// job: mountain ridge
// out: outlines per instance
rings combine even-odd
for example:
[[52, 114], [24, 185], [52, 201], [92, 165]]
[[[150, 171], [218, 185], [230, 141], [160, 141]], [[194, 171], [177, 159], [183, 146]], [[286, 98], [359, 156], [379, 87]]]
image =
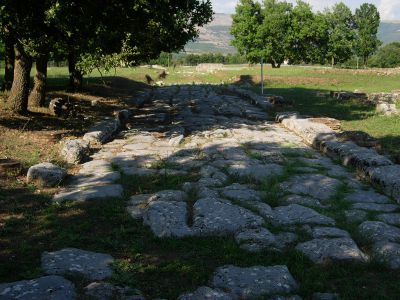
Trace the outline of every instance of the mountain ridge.
[[[230, 45], [232, 38], [230, 34], [230, 29], [232, 22], [232, 14], [215, 13], [213, 21], [198, 30], [200, 31], [199, 38], [194, 42], [189, 42], [185, 47], [185, 51], [188, 53], [221, 53], [225, 54], [230, 53], [237, 53], [236, 48]], [[382, 20], [378, 32], [378, 37], [383, 43], [383, 45], [396, 41], [400, 41], [400, 20]]]

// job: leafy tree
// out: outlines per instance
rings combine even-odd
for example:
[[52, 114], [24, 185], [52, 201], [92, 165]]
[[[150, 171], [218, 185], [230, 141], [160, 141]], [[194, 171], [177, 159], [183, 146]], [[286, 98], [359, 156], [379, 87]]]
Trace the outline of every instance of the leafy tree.
[[362, 57], [364, 65], [365, 67], [368, 59], [377, 49], [381, 43], [377, 37], [377, 33], [380, 23], [380, 16], [376, 6], [372, 4], [364, 3], [355, 12], [354, 20], [357, 31], [357, 36], [355, 44], [355, 50], [358, 56]]
[[314, 14], [310, 5], [303, 1], [299, 0], [293, 9], [291, 15], [291, 24], [288, 33], [289, 45], [288, 50], [290, 61], [295, 63], [306, 62], [304, 63], [317, 62], [321, 63], [325, 60], [327, 42], [328, 38], [326, 21], [324, 15], [320, 13]]
[[400, 42], [395, 42], [388, 44], [383, 47], [379, 49], [375, 55], [371, 57], [370, 62], [370, 66], [375, 67], [387, 68], [400, 67]]
[[241, 55], [244, 55], [248, 61], [255, 63], [259, 61], [261, 57], [259, 51], [262, 46], [261, 41], [258, 36], [258, 31], [263, 19], [261, 12], [261, 6], [259, 3], [252, 0], [240, 0], [236, 8], [234, 16], [233, 14], [232, 22], [231, 33], [234, 38], [232, 41], [232, 45], [236, 47]]
[[352, 55], [353, 45], [355, 37], [354, 22], [353, 16], [351, 10], [344, 3], [340, 2], [334, 6], [332, 10], [326, 12], [326, 17], [328, 28], [328, 37], [329, 35], [328, 43], [327, 56], [331, 59], [332, 65], [333, 65], [347, 61]]
[[262, 10], [263, 21], [258, 30], [257, 34], [258, 38], [261, 42], [262, 47], [259, 51], [260, 56], [266, 58], [267, 62], [271, 63], [272, 68], [279, 67], [289, 55], [288, 47], [289, 49], [289, 43], [288, 32], [291, 25], [292, 5], [286, 2], [279, 2], [276, 0], [265, 0], [263, 9]]

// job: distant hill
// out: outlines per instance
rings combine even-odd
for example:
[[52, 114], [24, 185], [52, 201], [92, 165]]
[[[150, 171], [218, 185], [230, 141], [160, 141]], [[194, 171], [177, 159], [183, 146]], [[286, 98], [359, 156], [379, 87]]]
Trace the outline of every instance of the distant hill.
[[[229, 44], [232, 38], [230, 34], [230, 29], [232, 22], [231, 15], [228, 14], [216, 13], [213, 21], [202, 28], [200, 28], [200, 37], [194, 42], [188, 43], [185, 47], [186, 52], [191, 53], [237, 53], [236, 49]], [[379, 29], [378, 36], [381, 41], [385, 44], [396, 41], [400, 41], [400, 21], [382, 21]]]
[[400, 42], [400, 21], [382, 21], [378, 32], [378, 36], [381, 41], [385, 44], [397, 41]]

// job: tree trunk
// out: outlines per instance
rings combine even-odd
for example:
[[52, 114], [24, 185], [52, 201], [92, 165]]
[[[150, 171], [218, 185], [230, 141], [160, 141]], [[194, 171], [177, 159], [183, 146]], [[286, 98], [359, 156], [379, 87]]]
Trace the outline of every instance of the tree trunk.
[[272, 68], [276, 68], [276, 66], [275, 61], [272, 61], [271, 64]]
[[1, 90], [10, 90], [13, 82], [14, 74], [14, 66], [15, 58], [14, 45], [12, 40], [8, 37], [5, 40], [5, 68], [4, 81]]
[[83, 77], [80, 71], [76, 69], [76, 55], [74, 51], [73, 50], [68, 53], [68, 57], [69, 77], [69, 87], [73, 90], [81, 90], [82, 88]]
[[17, 113], [22, 114], [27, 112], [28, 101], [30, 80], [30, 73], [32, 65], [32, 61], [30, 56], [26, 54], [22, 46], [17, 44], [15, 47], [15, 57], [14, 74], [14, 78], [11, 89], [10, 95], [8, 99], [8, 105], [12, 111]]
[[45, 102], [46, 90], [47, 70], [48, 54], [39, 56], [36, 60], [36, 74], [34, 78], [34, 86], [29, 96], [28, 102], [30, 106], [34, 107], [38, 107], [43, 106]]

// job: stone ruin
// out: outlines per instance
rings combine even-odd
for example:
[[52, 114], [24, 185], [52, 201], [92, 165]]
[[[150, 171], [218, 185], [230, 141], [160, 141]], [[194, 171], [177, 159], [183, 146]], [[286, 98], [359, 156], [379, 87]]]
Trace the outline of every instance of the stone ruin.
[[198, 64], [196, 67], [196, 71], [199, 72], [212, 72], [216, 71], [223, 70], [224, 66], [223, 64], [204, 63], [203, 63], [202, 64]]

